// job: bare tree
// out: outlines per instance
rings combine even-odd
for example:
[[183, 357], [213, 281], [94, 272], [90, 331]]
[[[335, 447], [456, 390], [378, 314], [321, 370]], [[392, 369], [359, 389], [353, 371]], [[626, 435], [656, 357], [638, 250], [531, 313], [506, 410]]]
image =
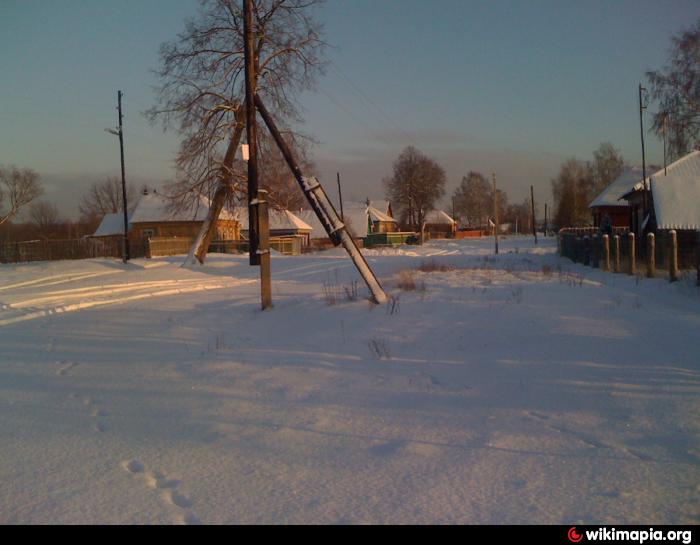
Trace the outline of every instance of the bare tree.
[[1, 225], [13, 218], [22, 208], [43, 194], [43, 189], [40, 184], [38, 174], [34, 171], [30, 169], [19, 169], [13, 166], [9, 167], [0, 166], [0, 225]]
[[[116, 213], [123, 211], [123, 196], [121, 180], [114, 177], [109, 177], [103, 182], [99, 183], [97, 182], [93, 183], [88, 191], [81, 199], [79, 206], [79, 211], [81, 215], [81, 221], [88, 223], [94, 223], [101, 220], [104, 215]], [[137, 191], [133, 185], [127, 183], [127, 200], [129, 204], [129, 211], [133, 210], [136, 204], [137, 196]]]
[[[197, 18], [187, 22], [184, 30], [175, 41], [164, 44], [161, 48], [161, 66], [157, 73], [161, 81], [157, 94], [157, 105], [146, 113], [152, 121], [160, 119], [167, 128], [174, 128], [184, 137], [176, 161], [180, 173], [179, 180], [169, 188], [174, 204], [186, 207], [200, 195], [213, 196], [210, 214], [196, 243], [198, 260], [203, 261], [207, 246], [214, 231], [213, 225], [225, 203], [244, 192], [244, 170], [235, 168], [235, 156], [245, 124], [244, 105], [244, 41], [242, 4], [237, 0], [202, 0]], [[295, 100], [298, 93], [312, 86], [316, 76], [322, 68], [324, 44], [320, 38], [322, 27], [312, 18], [313, 10], [323, 0], [254, 0], [253, 7], [256, 77], [256, 91], [281, 122], [299, 121], [299, 108]]]
[[554, 221], [558, 227], [583, 226], [591, 224], [591, 218], [588, 206], [594, 196], [595, 178], [595, 173], [591, 163], [570, 159], [561, 166], [560, 172], [556, 179], [552, 180], [552, 190], [555, 204]]
[[463, 177], [461, 182], [455, 191], [454, 195], [455, 203], [455, 210], [457, 214], [466, 218], [468, 224], [473, 227], [484, 226], [493, 208], [493, 201], [491, 184], [486, 179], [483, 174], [471, 170], [466, 177]]
[[612, 144], [608, 143], [602, 143], [594, 153], [594, 160], [593, 165], [595, 176], [595, 184], [594, 191], [596, 194], [600, 192], [621, 175], [624, 169], [624, 161], [622, 157]]
[[653, 130], [660, 138], [667, 130], [669, 155], [678, 158], [692, 149], [700, 137], [700, 20], [690, 29], [672, 37], [672, 47], [670, 51], [668, 65], [661, 70], [648, 72], [647, 77], [650, 83], [652, 98], [658, 102], [658, 110], [653, 117]]
[[384, 183], [387, 197], [398, 210], [401, 223], [413, 229], [421, 230], [426, 213], [433, 209], [435, 203], [445, 194], [446, 175], [444, 169], [434, 161], [412, 146], [405, 148], [399, 157], [394, 163], [392, 176], [384, 179]]
[[[306, 204], [306, 200], [285, 160], [271, 136], [267, 132], [259, 131], [259, 154], [266, 159], [260, 163], [260, 174], [261, 186], [268, 191], [268, 200], [272, 206], [279, 209], [298, 210]], [[303, 172], [313, 172], [315, 166], [309, 156], [310, 139], [304, 137], [288, 131], [284, 136], [290, 147], [295, 150], [295, 158]]]
[[60, 222], [59, 213], [56, 206], [46, 201], [41, 200], [33, 204], [29, 207], [29, 218], [36, 228], [39, 235], [43, 238], [49, 238], [56, 232]]
[[509, 205], [504, 209], [503, 222], [511, 224], [511, 228], [514, 232], [517, 228], [518, 233], [528, 233], [532, 231], [532, 208], [530, 198], [525, 198], [521, 204], [515, 204]]

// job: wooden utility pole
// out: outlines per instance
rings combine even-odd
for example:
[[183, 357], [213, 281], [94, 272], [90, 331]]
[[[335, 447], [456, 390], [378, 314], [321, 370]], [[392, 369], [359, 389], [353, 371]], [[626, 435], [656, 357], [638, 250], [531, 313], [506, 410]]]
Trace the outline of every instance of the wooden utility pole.
[[493, 184], [494, 202], [494, 224], [495, 246], [495, 254], [498, 255], [499, 253], [499, 220], [498, 197], [497, 188], [496, 177], [495, 173], [492, 173]]
[[532, 221], [533, 235], [535, 240], [535, 244], [538, 244], [537, 230], [536, 223], [535, 205], [534, 196], [534, 186], [531, 185], [531, 201], [532, 217]]
[[643, 179], [642, 182], [644, 187], [642, 188], [643, 194], [643, 198], [644, 214], [646, 215], [648, 212], [647, 206], [648, 202], [648, 198], [646, 186], [646, 172], [645, 149], [644, 129], [643, 122], [643, 112], [646, 107], [643, 100], [643, 94], [647, 90], [639, 83], [639, 107], [640, 129], [641, 140], [642, 160]]
[[339, 196], [339, 200], [341, 217], [341, 221], [345, 222], [344, 217], [343, 205], [342, 190], [340, 176], [339, 172], [338, 171], [337, 176], [338, 192]]
[[130, 248], [128, 236], [128, 211], [127, 194], [125, 176], [125, 165], [124, 150], [123, 127], [122, 98], [123, 94], [120, 89], [118, 92], [118, 110], [119, 124], [118, 128], [120, 145], [121, 171], [122, 185], [123, 209], [124, 230], [123, 255], [124, 264], [130, 260]]
[[258, 191], [258, 162], [256, 111], [254, 102], [256, 93], [256, 73], [255, 42], [253, 28], [253, 0], [244, 0], [243, 4], [244, 12], [244, 34], [246, 114], [247, 142], [249, 147], [248, 174], [248, 214], [249, 236], [249, 265], [256, 266], [260, 264], [260, 257], [258, 253], [259, 245], [257, 207], [252, 204], [257, 197]]
[[545, 201], [544, 210], [544, 237], [548, 237], [548, 205]]
[[269, 236], [269, 219], [267, 197], [267, 191], [259, 189], [254, 204], [257, 208], [259, 224], [259, 248], [258, 253], [260, 261], [261, 283], [261, 303], [262, 311], [272, 307], [271, 270]]
[[106, 128], [106, 132], [119, 137], [120, 146], [121, 173], [122, 185], [123, 210], [124, 230], [122, 248], [123, 263], [127, 263], [130, 258], [130, 252], [128, 234], [128, 208], [125, 175], [124, 143], [123, 132], [122, 96], [124, 95], [120, 89], [118, 92], [118, 125], [117, 130]]

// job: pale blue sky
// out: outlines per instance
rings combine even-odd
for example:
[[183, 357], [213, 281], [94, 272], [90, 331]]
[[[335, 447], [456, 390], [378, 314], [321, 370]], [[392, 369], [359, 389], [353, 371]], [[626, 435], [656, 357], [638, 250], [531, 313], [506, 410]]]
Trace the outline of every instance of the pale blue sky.
[[[698, 0], [519, 1], [499, 2], [384, 0], [330, 0], [317, 14], [325, 25], [332, 68], [319, 80], [317, 91], [304, 94], [305, 129], [320, 141], [315, 154], [321, 177], [331, 183], [338, 169], [350, 198], [382, 197], [381, 178], [390, 173], [392, 162], [404, 146], [412, 142], [446, 167], [451, 191], [468, 170], [495, 171], [514, 202], [523, 198], [531, 182], [549, 200], [549, 182], [565, 157], [589, 158], [600, 142], [611, 141], [631, 164], [640, 162], [636, 90], [646, 71], [664, 65], [672, 34], [690, 26], [700, 15]], [[70, 0], [40, 1], [0, 0], [0, 163], [31, 167], [41, 172], [49, 194], [67, 214], [75, 214], [75, 203], [88, 183], [120, 172], [117, 141], [102, 130], [116, 124], [116, 89], [124, 90], [127, 173], [131, 180], [158, 184], [172, 177], [172, 160], [178, 137], [150, 127], [139, 113], [152, 105], [153, 70], [160, 43], [175, 37], [187, 16], [196, 14], [196, 0]], [[661, 145], [649, 135], [649, 162], [661, 162]]]

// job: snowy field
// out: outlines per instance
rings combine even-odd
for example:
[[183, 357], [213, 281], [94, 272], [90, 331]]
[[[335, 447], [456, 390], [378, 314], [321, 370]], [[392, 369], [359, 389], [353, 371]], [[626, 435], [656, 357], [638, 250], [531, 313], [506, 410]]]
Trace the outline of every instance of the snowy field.
[[424, 247], [365, 252], [393, 301], [379, 308], [367, 302], [364, 284], [353, 301], [354, 268], [340, 250], [306, 256], [273, 258], [275, 310], [260, 313], [257, 274], [244, 257], [212, 256], [205, 267], [182, 269], [177, 258], [138, 260], [127, 266], [109, 259], [0, 267], [0, 523], [437, 523], [696, 524], [700, 522], [700, 294], [688, 278], [678, 284], [600, 273], [557, 257], [551, 238], [536, 248], [529, 239], [506, 239], [499, 257], [492, 256], [492, 240], [430, 243]]

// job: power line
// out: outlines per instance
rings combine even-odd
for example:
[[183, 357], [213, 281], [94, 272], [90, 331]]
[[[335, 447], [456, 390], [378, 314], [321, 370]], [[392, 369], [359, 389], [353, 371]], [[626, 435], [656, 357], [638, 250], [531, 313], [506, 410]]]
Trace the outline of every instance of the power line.
[[377, 114], [384, 118], [391, 125], [405, 136], [411, 143], [415, 143], [415, 136], [407, 131], [397, 123], [394, 120], [382, 107], [375, 102], [345, 73], [338, 67], [330, 63], [330, 67], [333, 72], [342, 79], [350, 86], [350, 90], [365, 103], [365, 107], [369, 106]]

